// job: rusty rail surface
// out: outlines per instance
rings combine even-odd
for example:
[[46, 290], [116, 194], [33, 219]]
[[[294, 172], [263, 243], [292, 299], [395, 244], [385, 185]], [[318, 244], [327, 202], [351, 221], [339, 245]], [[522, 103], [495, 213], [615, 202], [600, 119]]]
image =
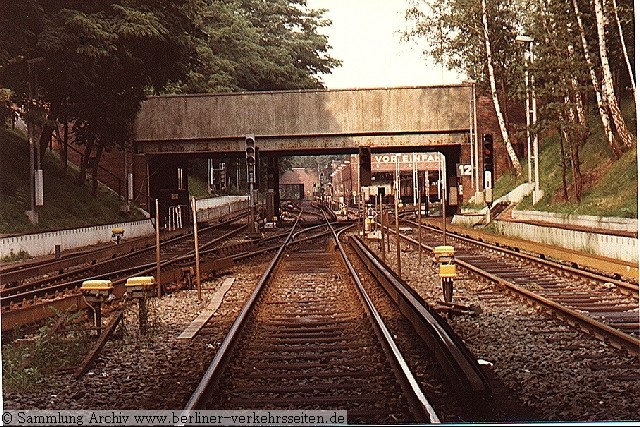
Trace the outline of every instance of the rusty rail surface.
[[351, 236], [350, 243], [369, 270], [383, 286], [413, 326], [418, 334], [435, 353], [441, 365], [446, 372], [451, 382], [464, 392], [475, 398], [490, 395], [490, 389], [485, 375], [476, 359], [441, 317], [436, 313], [400, 279], [373, 253], [366, 246], [358, 237]]
[[241, 329], [246, 322], [249, 316], [269, 278], [273, 274], [275, 266], [285, 250], [286, 244], [292, 237], [294, 232], [295, 226], [294, 226], [287, 237], [284, 244], [282, 244], [245, 304], [224, 339], [213, 360], [205, 372], [199, 384], [187, 403], [184, 410], [187, 414], [201, 406], [205, 400], [210, 397], [210, 385], [215, 377], [223, 368], [237, 342]]
[[[70, 268], [76, 267], [74, 273], [91, 269], [101, 260], [108, 262], [117, 262], [135, 252], [155, 250], [155, 236], [122, 240], [118, 245], [108, 243], [103, 247], [77, 251], [54, 260], [27, 262], [23, 265], [19, 264], [14, 267], [6, 269], [0, 272], [0, 282], [3, 286], [2, 294], [6, 295], [20, 292], [35, 288], [48, 279], [44, 279], [28, 285], [14, 288], [12, 284], [18, 283], [37, 276], [52, 272], [61, 275]], [[169, 231], [164, 231], [161, 236], [163, 245], [167, 245], [184, 238], [192, 235], [192, 231], [184, 229]], [[212, 228], [230, 224], [248, 214], [246, 209], [223, 216], [212, 223]], [[88, 265], [84, 270], [77, 267], [84, 264]]]
[[[610, 305], [615, 303], [590, 300], [579, 305], [581, 309], [589, 313], [588, 303], [593, 305], [591, 316], [574, 308], [570, 301], [563, 303], [561, 298], [556, 301], [552, 298], [544, 296], [543, 292], [529, 290], [514, 282], [532, 274], [524, 270], [519, 273], [518, 267], [512, 266], [507, 271], [503, 271], [494, 265], [495, 261], [481, 253], [473, 253], [473, 256], [456, 254], [454, 262], [462, 268], [472, 273], [507, 289], [510, 293], [533, 303], [537, 306], [543, 308], [545, 312], [615, 347], [634, 355], [640, 355], [640, 339], [615, 327], [597, 319], [605, 313], [598, 309], [599, 305]], [[540, 263], [546, 271], [557, 270], [559, 276], [572, 275], [585, 278], [593, 282], [619, 284], [614, 282], [610, 278], [533, 256], [483, 242], [477, 242], [469, 238], [453, 235], [452, 238], [457, 238], [474, 245], [478, 245], [488, 251], [507, 253], [512, 259], [523, 258], [534, 265]], [[631, 310], [630, 315], [634, 317], [635, 324], [630, 329], [640, 333], [638, 315], [637, 311]], [[418, 241], [400, 233], [401, 238], [417, 246]], [[627, 291], [635, 285], [624, 282], [620, 282], [626, 285], [623, 290]], [[423, 243], [423, 248], [433, 251], [433, 247]], [[548, 279], [555, 283], [560, 283], [560, 279]], [[612, 299], [615, 295], [609, 293], [605, 296]], [[637, 308], [637, 295], [636, 303], [633, 308]], [[622, 311], [626, 310], [623, 305]]]
[[118, 311], [107, 325], [102, 331], [99, 337], [94, 345], [75, 371], [73, 375], [75, 379], [81, 378], [89, 369], [100, 353], [100, 352], [123, 318], [123, 311]]
[[[1, 298], [3, 308], [2, 315], [2, 331], [7, 331], [43, 320], [61, 311], [78, 310], [87, 306], [78, 291], [86, 277], [68, 282], [52, 285], [14, 295], [5, 296]], [[193, 274], [193, 257], [191, 252], [161, 262], [161, 274], [157, 282], [165, 290], [176, 284], [185, 282], [190, 285]], [[112, 280], [114, 288], [114, 296], [121, 298], [125, 292], [125, 281], [133, 275], [155, 275], [156, 263], [148, 263], [140, 265], [91, 277], [95, 278], [107, 278]], [[215, 249], [204, 250], [200, 266], [201, 275], [205, 276], [221, 270], [231, 265], [234, 260], [230, 257], [221, 257], [207, 258], [206, 253], [215, 251]], [[219, 243], [242, 231], [243, 226], [222, 235], [214, 240]], [[211, 243], [206, 243], [202, 246], [207, 246]]]
[[[207, 402], [214, 397], [214, 387], [221, 381], [221, 376], [231, 358], [231, 354], [237, 345], [244, 327], [247, 323], [273, 274], [273, 270], [282, 256], [286, 246], [301, 243], [305, 238], [293, 243], [293, 233], [280, 248], [231, 327], [214, 358], [203, 376], [201, 381], [185, 407], [183, 414], [188, 416], [194, 410], [207, 408]], [[372, 326], [377, 330], [376, 334], [383, 341], [395, 369], [396, 375], [403, 378], [403, 390], [414, 408], [419, 420], [433, 422], [439, 422], [437, 415], [426, 398], [395, 343], [393, 338], [363, 287], [344, 250], [336, 232], [332, 231], [338, 249], [350, 272], [354, 277], [363, 306], [367, 309]], [[449, 336], [451, 332], [439, 324], [436, 320], [432, 320], [431, 328], [422, 326], [422, 333], [431, 335], [430, 342], [437, 347], [434, 343], [442, 339], [445, 343], [440, 345], [443, 350], [435, 350], [442, 355], [437, 359], [444, 366], [453, 364], [450, 359], [454, 359], [451, 378], [455, 378], [455, 387], [463, 387], [464, 391], [479, 401], [490, 396], [490, 391], [482, 371], [474, 357], [470, 353], [464, 354], [464, 347], [460, 341]], [[417, 324], [424, 322], [424, 313], [418, 313], [411, 322]], [[324, 234], [323, 232], [309, 238], [316, 238]], [[399, 310], [406, 312], [406, 305]], [[447, 351], [453, 350], [453, 355]], [[414, 326], [417, 331], [421, 328]], [[403, 292], [399, 288], [396, 292]], [[327, 402], [332, 400], [327, 398]]]

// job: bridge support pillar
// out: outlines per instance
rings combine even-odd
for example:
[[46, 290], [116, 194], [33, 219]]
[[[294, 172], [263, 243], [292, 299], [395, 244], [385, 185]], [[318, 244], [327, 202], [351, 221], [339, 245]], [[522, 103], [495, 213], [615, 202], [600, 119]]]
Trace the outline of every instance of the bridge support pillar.
[[280, 218], [280, 204], [279, 181], [279, 157], [275, 156], [269, 156], [267, 159], [267, 196], [266, 217], [267, 221], [271, 221], [275, 216], [278, 221]]
[[459, 197], [458, 179], [456, 175], [456, 164], [459, 160], [460, 156], [459, 150], [452, 149], [445, 152], [446, 166], [445, 187], [447, 192], [446, 201], [446, 216], [453, 216], [458, 212], [461, 201]]
[[359, 183], [360, 187], [367, 187], [371, 185], [371, 151], [369, 147], [359, 147], [359, 154], [358, 152], [359, 160]]
[[[163, 155], [159, 156], [148, 156], [147, 160], [148, 170], [149, 196], [151, 200], [159, 199], [159, 204], [161, 228], [180, 228], [184, 225], [190, 224], [190, 210], [188, 186], [188, 162], [186, 157]], [[151, 217], [155, 217], [155, 205], [151, 203], [150, 210]]]

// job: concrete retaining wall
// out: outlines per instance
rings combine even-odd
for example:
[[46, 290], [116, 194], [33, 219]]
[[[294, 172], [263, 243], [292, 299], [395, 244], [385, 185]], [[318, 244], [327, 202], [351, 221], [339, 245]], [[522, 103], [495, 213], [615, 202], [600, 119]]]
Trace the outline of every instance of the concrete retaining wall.
[[527, 196], [531, 194], [534, 188], [534, 185], [530, 183], [525, 183], [520, 185], [502, 198], [499, 199], [496, 203], [503, 200], [512, 203], [518, 203], [524, 199]]
[[500, 233], [509, 236], [552, 245], [616, 259], [632, 262], [638, 262], [638, 238], [615, 236], [582, 231], [568, 230], [552, 227], [548, 227], [516, 222], [502, 221], [492, 222]]
[[[464, 213], [460, 215], [455, 215], [452, 220], [452, 224], [457, 225], [472, 227], [476, 225], [484, 224], [486, 221], [486, 213], [482, 212], [478, 213]], [[486, 211], [486, 207], [485, 209], [482, 211]]]
[[563, 214], [535, 211], [528, 211], [512, 210], [512, 218], [521, 221], [541, 221], [565, 225], [569, 224], [600, 229], [634, 232], [638, 232], [638, 218], [632, 218], [604, 217], [596, 216]]
[[[121, 228], [125, 230], [123, 239], [155, 234], [150, 219], [140, 221], [96, 226], [9, 237], [0, 239], [0, 258], [12, 253], [16, 254], [23, 250], [33, 257], [54, 254], [56, 245], [60, 245], [61, 251], [112, 241], [112, 228]], [[200, 222], [216, 218], [233, 211], [244, 209], [248, 206], [248, 198], [244, 196], [228, 196], [197, 200], [196, 203], [197, 217]]]
[[244, 202], [248, 203], [248, 196], [218, 196], [220, 197], [215, 197], [203, 199], [196, 199], [196, 209], [197, 211], [220, 207], [223, 206], [228, 206], [235, 202]]
[[225, 200], [220, 200], [220, 203], [211, 203], [207, 201], [222, 199], [223, 198], [196, 200], [196, 213], [198, 221], [208, 221], [220, 217], [229, 213], [241, 210], [247, 208], [249, 205], [248, 197], [242, 196], [239, 196]]
[[[554, 225], [576, 225], [596, 229], [634, 232], [638, 232], [638, 219], [590, 216], [584, 215], [570, 215], [536, 211], [524, 211], [512, 210], [512, 218], [521, 221], [537, 221], [550, 223], [546, 226], [498, 220], [492, 222], [498, 231], [503, 235], [546, 244], [556, 245], [565, 248], [631, 262], [638, 262], [638, 238], [615, 236], [585, 231], [567, 230], [554, 227]], [[453, 224], [467, 226], [484, 224], [486, 216], [486, 207], [480, 211], [467, 210], [463, 215], [456, 215], [453, 219]]]
[[126, 223], [121, 223], [65, 230], [1, 238], [0, 241], [0, 257], [8, 256], [12, 252], [16, 254], [23, 250], [32, 256], [40, 256], [54, 254], [56, 245], [60, 245], [62, 251], [95, 244], [100, 243], [109, 242], [112, 237], [112, 229], [118, 227], [124, 229], [124, 239], [129, 238], [152, 234], [155, 232], [150, 220], [145, 220]]

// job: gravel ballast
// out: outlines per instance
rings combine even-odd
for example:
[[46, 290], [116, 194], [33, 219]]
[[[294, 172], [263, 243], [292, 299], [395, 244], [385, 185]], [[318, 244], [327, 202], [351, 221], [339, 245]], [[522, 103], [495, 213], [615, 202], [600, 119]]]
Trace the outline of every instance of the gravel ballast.
[[[69, 373], [55, 373], [47, 377], [47, 383], [32, 391], [3, 391], [5, 409], [182, 409], [266, 265], [266, 256], [253, 266], [233, 266], [223, 275], [204, 282], [203, 301], [198, 302], [196, 290], [182, 291], [151, 301], [149, 311], [150, 327], [147, 336], [141, 336], [137, 329], [137, 305], [125, 310], [124, 324], [109, 341], [88, 373], [76, 381]], [[448, 322], [478, 357], [491, 364], [496, 374], [513, 392], [521, 404], [530, 407], [544, 421], [574, 421], [639, 420], [640, 396], [640, 366], [638, 358], [632, 357], [548, 316], [494, 288], [469, 276], [460, 273], [454, 284], [454, 303], [480, 308], [477, 315], [456, 315]], [[402, 277], [428, 302], [433, 303], [443, 298], [436, 271], [431, 269], [428, 254], [423, 254], [423, 265], [419, 267], [417, 252], [407, 244], [402, 243]], [[227, 277], [234, 277], [235, 281], [215, 315], [213, 325], [189, 341], [178, 340], [178, 336], [208, 303], [211, 296]], [[391, 266], [395, 266], [395, 249], [387, 260]]]

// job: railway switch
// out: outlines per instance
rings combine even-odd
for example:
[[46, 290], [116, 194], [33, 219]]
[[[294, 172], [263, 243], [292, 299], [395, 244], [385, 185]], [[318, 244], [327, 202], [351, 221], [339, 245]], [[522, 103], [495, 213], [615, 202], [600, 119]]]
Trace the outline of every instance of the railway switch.
[[145, 335], [147, 331], [148, 318], [148, 314], [146, 302], [147, 299], [155, 294], [155, 278], [152, 276], [141, 276], [137, 277], [128, 278], [125, 285], [126, 289], [126, 295], [131, 298], [138, 300], [138, 311], [139, 329], [141, 334]]
[[155, 285], [155, 278], [152, 276], [141, 276], [139, 277], [133, 277], [128, 279], [125, 286], [127, 295], [132, 298], [146, 298], [154, 295]]
[[439, 264], [439, 275], [441, 282], [445, 302], [450, 303], [452, 302], [453, 294], [453, 279], [456, 275], [456, 266], [454, 263], [455, 248], [451, 246], [438, 246], [434, 248], [435, 261]]
[[102, 303], [106, 302], [113, 298], [113, 286], [111, 280], [90, 279], [92, 280], [85, 280], [80, 289], [85, 300], [92, 310], [94, 315], [95, 325], [98, 334], [100, 334], [102, 325], [101, 312], [101, 307]]
[[125, 231], [123, 228], [117, 227], [112, 229], [112, 240], [113, 240], [117, 243], [115, 244], [119, 244], [121, 239], [123, 236]]
[[[113, 292], [113, 286], [110, 280], [85, 280], [81, 287], [81, 291], [84, 296], [104, 303]], [[88, 298], [87, 301], [91, 301]]]

